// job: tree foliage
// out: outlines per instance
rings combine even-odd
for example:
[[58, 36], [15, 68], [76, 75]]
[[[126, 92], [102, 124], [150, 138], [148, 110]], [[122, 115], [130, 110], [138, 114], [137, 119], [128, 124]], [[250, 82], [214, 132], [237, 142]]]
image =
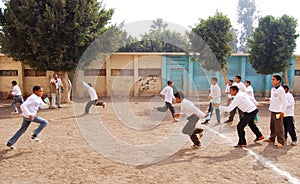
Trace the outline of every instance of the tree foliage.
[[296, 38], [300, 35], [296, 34], [297, 21], [295, 18], [285, 15], [279, 18], [275, 18], [269, 15], [264, 17], [259, 20], [259, 25], [255, 30], [253, 34], [253, 38], [249, 40], [250, 58], [250, 62], [257, 73], [264, 74], [271, 74], [285, 71], [290, 68], [290, 64], [289, 59], [291, 58], [296, 47]]
[[250, 37], [253, 32], [253, 27], [254, 23], [258, 18], [256, 5], [255, 0], [239, 0], [238, 3], [237, 13], [238, 15], [238, 19], [237, 21], [240, 26], [238, 37], [238, 45], [237, 52], [242, 53], [246, 53], [247, 51], [247, 39], [250, 38]]
[[1, 37], [3, 52], [17, 60], [29, 65], [36, 69], [43, 70], [66, 71], [71, 71], [75, 69], [79, 60], [86, 49], [99, 35], [107, 30], [107, 25], [113, 14], [113, 9], [105, 9], [101, 2], [94, 0], [45, 0], [41, 1], [31, 0], [11, 0], [6, 2], [6, 7], [1, 17], [3, 29]]

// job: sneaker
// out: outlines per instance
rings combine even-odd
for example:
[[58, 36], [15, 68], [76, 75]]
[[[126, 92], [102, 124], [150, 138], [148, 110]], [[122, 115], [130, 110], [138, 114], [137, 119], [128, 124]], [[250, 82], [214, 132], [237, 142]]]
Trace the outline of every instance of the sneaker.
[[292, 146], [296, 146], [297, 145], [297, 141], [293, 141], [291, 144]]
[[103, 101], [102, 107], [105, 108], [106, 105]]
[[264, 139], [265, 137], [263, 135], [259, 137], [254, 140], [254, 142], [260, 141]]
[[37, 142], [44, 142], [40, 139], [36, 137], [38, 136], [35, 134], [33, 134], [31, 138]]
[[232, 123], [234, 121], [232, 120], [228, 120], [223, 123]]
[[16, 148], [16, 147], [12, 145], [8, 142], [7, 141], [7, 145], [11, 150], [15, 150]]
[[206, 120], [205, 121], [200, 124], [208, 124], [209, 122], [210, 121]]
[[201, 131], [198, 135], [199, 139], [203, 139], [202, 138], [204, 134], [203, 130], [202, 133]]
[[246, 143], [245, 145], [238, 145], [240, 144], [236, 145], [233, 147], [238, 148], [246, 148], [247, 147]]
[[179, 122], [179, 119], [174, 118], [173, 121], [174, 122]]
[[276, 145], [275, 143], [273, 147], [276, 148], [282, 148], [284, 146], [282, 144], [278, 143]]
[[197, 145], [192, 145], [191, 148], [194, 149], [199, 149], [201, 147]]

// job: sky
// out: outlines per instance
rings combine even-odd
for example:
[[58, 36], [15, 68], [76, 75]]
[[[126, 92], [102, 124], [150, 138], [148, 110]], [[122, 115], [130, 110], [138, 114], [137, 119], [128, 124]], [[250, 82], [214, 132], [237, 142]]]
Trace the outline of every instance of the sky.
[[[191, 26], [193, 26], [199, 22], [199, 19], [206, 19], [210, 16], [213, 16], [217, 10], [221, 12], [229, 17], [234, 27], [235, 27], [237, 18], [237, 4], [238, 0], [162, 0], [102, 0], [106, 8], [112, 8], [116, 10], [111, 21], [113, 23], [119, 24], [123, 21], [127, 26], [138, 22], [147, 21], [151, 22], [158, 18], [162, 18], [165, 23], [177, 25], [183, 28], [189, 30]], [[271, 15], [277, 18], [285, 14], [292, 16], [298, 20], [298, 25], [297, 32], [300, 33], [300, 12], [296, 0], [256, 0], [256, 5], [260, 16]], [[300, 37], [297, 40], [297, 49], [295, 50], [295, 54], [300, 54]], [[143, 26], [135, 27], [131, 29], [142, 29]], [[135, 30], [138, 32], [143, 32], [143, 30]]]

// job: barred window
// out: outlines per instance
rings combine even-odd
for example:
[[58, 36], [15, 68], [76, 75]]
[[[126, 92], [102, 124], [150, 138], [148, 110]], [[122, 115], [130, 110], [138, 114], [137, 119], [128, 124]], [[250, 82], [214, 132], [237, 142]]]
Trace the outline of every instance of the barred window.
[[114, 76], [133, 76], [134, 74], [134, 70], [132, 69], [112, 69], [111, 71], [111, 75]]
[[85, 70], [84, 71], [84, 76], [106, 76], [106, 69], [87, 69]]
[[37, 70], [31, 69], [25, 69], [24, 72], [25, 77], [35, 77], [46, 76], [46, 71]]
[[0, 76], [18, 76], [18, 70], [0, 70]]

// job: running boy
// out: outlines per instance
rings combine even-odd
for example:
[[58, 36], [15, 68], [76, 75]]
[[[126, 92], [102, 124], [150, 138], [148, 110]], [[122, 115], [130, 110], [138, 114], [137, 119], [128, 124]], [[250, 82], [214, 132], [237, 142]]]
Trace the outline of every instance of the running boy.
[[94, 88], [92, 87], [91, 83], [86, 83], [83, 81], [81, 81], [83, 85], [87, 88], [90, 96], [90, 101], [86, 104], [85, 109], [85, 113], [88, 114], [89, 112], [90, 107], [93, 105], [98, 106], [103, 106], [101, 107], [105, 108], [105, 103], [103, 102], [98, 101], [98, 97], [96, 92]]
[[169, 109], [172, 115], [173, 119], [174, 122], [178, 122], [178, 118], [177, 120], [174, 115], [175, 113], [174, 107], [172, 106], [172, 102], [175, 97], [174, 98], [173, 87], [174, 85], [172, 81], [168, 81], [167, 84], [167, 85], [160, 93], [160, 95], [164, 96], [165, 106], [163, 107], [159, 107], [158, 106], [157, 111], [161, 112], [165, 112]]
[[201, 137], [203, 130], [202, 128], [195, 128], [196, 126], [196, 124], [199, 120], [199, 118], [204, 118], [205, 116], [205, 114], [199, 109], [190, 101], [184, 98], [184, 94], [181, 92], [177, 92], [174, 94], [176, 103], [181, 103], [181, 113], [179, 114], [180, 113], [175, 114], [176, 117], [180, 117], [181, 114], [184, 114], [189, 117], [187, 117], [188, 121], [182, 131], [185, 135], [186, 134], [190, 136], [190, 138], [194, 144], [192, 147], [192, 148], [196, 149], [200, 148], [201, 144], [201, 143], [198, 137], [197, 136], [198, 133], [200, 138]]
[[16, 81], [12, 81], [12, 90], [9, 94], [13, 96], [12, 105], [13, 108], [15, 113], [19, 113], [18, 109], [16, 105], [16, 103], [19, 103], [20, 105], [24, 102], [21, 90], [20, 90], [19, 86], [18, 86]]
[[21, 128], [14, 134], [12, 138], [8, 140], [7, 145], [9, 147], [12, 149], [16, 149], [14, 145], [20, 137], [27, 129], [29, 126], [31, 122], [36, 122], [40, 124], [38, 128], [34, 131], [31, 137], [33, 139], [37, 141], [38, 142], [42, 142], [41, 140], [37, 138], [41, 131], [45, 128], [48, 123], [48, 121], [36, 115], [39, 108], [44, 109], [48, 108], [50, 103], [46, 104], [45, 104], [41, 98], [43, 94], [43, 88], [39, 86], [34, 86], [33, 89], [33, 94], [27, 98], [27, 99], [21, 106], [23, 121]]

